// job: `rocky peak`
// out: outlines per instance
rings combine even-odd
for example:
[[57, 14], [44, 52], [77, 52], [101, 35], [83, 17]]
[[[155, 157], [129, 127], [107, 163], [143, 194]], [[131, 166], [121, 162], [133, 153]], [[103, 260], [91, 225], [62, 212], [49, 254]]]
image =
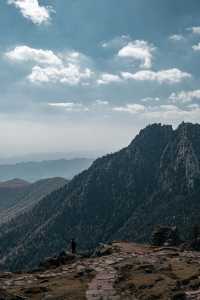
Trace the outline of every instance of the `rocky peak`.
[[186, 137], [190, 139], [191, 140], [195, 138], [199, 138], [200, 136], [200, 125], [198, 124], [188, 123], [182, 122], [178, 127], [176, 130], [176, 133], [179, 138], [186, 138]]
[[176, 157], [176, 161], [174, 165], [174, 169], [179, 172], [182, 169], [185, 173], [186, 183], [189, 189], [193, 188], [195, 179], [200, 173], [199, 159], [195, 147], [196, 142], [196, 138], [198, 139], [200, 136], [200, 127], [197, 123], [196, 125], [189, 123], [181, 123], [176, 132], [177, 134]]
[[153, 123], [155, 124], [148, 125], [146, 128], [142, 129], [130, 145], [134, 145], [137, 141], [137, 143], [142, 143], [143, 141], [147, 142], [152, 141], [150, 142], [154, 142], [159, 138], [168, 140], [172, 136], [173, 132], [173, 129], [171, 125], [163, 125], [160, 123]]
[[158, 162], [166, 146], [171, 140], [173, 136], [173, 130], [172, 126], [168, 125], [156, 124], [156, 123], [146, 127], [146, 128], [140, 131], [140, 132], [135, 138], [129, 146], [128, 148], [133, 150], [137, 149], [147, 164], [151, 165], [151, 167], [156, 164], [158, 167]]
[[183, 122], [178, 126], [177, 131], [177, 133], [181, 136], [187, 136], [189, 129], [190, 127], [191, 129], [191, 124], [193, 128], [193, 125], [191, 123], [187, 123]]

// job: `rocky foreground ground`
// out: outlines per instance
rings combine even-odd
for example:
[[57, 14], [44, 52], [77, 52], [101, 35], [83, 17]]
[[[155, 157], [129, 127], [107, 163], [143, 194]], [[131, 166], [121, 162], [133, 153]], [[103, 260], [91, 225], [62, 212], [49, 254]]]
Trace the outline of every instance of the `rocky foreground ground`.
[[128, 300], [145, 299], [143, 300], [166, 299], [180, 300], [183, 299], [200, 299], [200, 253], [196, 252], [181, 251], [177, 248], [163, 247], [159, 248], [123, 242], [114, 242], [111, 246], [107, 246], [105, 251], [101, 251], [97, 256], [86, 258], [79, 257], [73, 258], [68, 261], [66, 259], [57, 261], [55, 259], [48, 262], [39, 269], [32, 272], [24, 273], [0, 273], [0, 300], [21, 300], [26, 299], [43, 300], [47, 299], [56, 300]]

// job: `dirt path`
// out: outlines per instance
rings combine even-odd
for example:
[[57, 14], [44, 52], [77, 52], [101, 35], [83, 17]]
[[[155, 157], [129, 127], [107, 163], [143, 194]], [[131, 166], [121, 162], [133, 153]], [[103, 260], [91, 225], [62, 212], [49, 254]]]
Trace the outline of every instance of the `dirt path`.
[[113, 286], [116, 278], [116, 272], [112, 267], [108, 267], [103, 270], [98, 272], [94, 279], [90, 282], [88, 289], [86, 293], [87, 300], [120, 300], [119, 296], [117, 296], [117, 294]]
[[93, 279], [89, 284], [88, 286], [88, 290], [86, 292], [86, 296], [87, 300], [120, 300], [120, 297], [114, 287], [115, 282], [117, 279], [117, 272], [114, 266], [120, 262], [127, 258], [127, 255], [131, 257], [135, 255], [132, 250], [134, 249], [125, 246], [128, 244], [123, 244], [120, 248], [118, 254], [114, 254], [107, 257], [103, 257], [98, 259], [98, 264], [93, 263], [92, 268], [97, 272], [95, 277]]

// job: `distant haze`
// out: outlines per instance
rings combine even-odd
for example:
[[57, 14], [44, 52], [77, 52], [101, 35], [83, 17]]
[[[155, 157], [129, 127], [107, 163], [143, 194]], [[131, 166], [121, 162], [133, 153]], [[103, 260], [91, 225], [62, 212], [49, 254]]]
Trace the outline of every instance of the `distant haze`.
[[33, 182], [41, 179], [57, 177], [62, 177], [68, 179], [73, 179], [71, 178], [89, 167], [92, 163], [93, 159], [81, 158], [76, 159], [67, 160], [65, 159], [55, 160], [51, 160], [47, 161], [47, 160], [35, 162], [25, 162], [14, 164], [0, 165], [0, 181], [10, 180], [14, 178], [18, 178]]
[[54, 160], [58, 160], [65, 159], [67, 160], [85, 158], [91, 160], [101, 156], [105, 154], [107, 154], [107, 152], [99, 151], [82, 151], [78, 152], [74, 151], [75, 152], [45, 152], [39, 153], [41, 152], [35, 153], [23, 154], [15, 156], [4, 156], [0, 157], [0, 165], [7, 164], [14, 164], [24, 162], [37, 162]]

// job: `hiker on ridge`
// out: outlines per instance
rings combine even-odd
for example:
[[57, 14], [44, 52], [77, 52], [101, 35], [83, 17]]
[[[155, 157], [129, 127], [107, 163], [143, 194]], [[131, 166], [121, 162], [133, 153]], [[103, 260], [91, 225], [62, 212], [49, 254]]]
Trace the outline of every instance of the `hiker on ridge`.
[[77, 247], [74, 237], [71, 241], [71, 252], [72, 254], [76, 254], [76, 245]]

